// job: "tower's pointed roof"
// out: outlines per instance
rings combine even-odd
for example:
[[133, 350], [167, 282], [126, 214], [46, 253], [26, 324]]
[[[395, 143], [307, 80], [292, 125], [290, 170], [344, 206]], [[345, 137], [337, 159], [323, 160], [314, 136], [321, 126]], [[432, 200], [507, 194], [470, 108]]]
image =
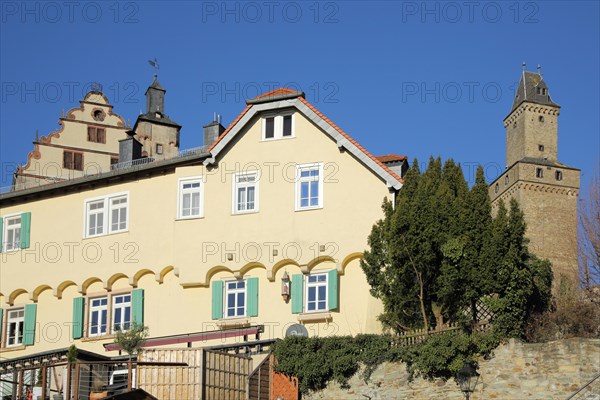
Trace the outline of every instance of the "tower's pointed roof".
[[165, 92], [166, 92], [166, 89], [163, 88], [158, 81], [157, 76], [158, 75], [154, 75], [154, 79], [152, 83], [148, 88], [146, 92], [148, 92], [148, 90], [153, 89], [159, 90]]
[[526, 101], [538, 104], [548, 105], [557, 107], [561, 107], [559, 105], [553, 102], [550, 96], [548, 88], [541, 74], [531, 72], [523, 71], [522, 75], [516, 94], [511, 110], [512, 113], [521, 103]]

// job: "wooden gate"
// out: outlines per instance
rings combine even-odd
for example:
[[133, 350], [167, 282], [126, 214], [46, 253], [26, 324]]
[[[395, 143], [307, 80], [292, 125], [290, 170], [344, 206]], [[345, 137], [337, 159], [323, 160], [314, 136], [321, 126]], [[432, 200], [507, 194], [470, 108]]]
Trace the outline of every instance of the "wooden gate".
[[248, 378], [252, 370], [252, 359], [246, 356], [210, 350], [204, 350], [204, 374], [203, 378], [204, 386], [203, 400], [246, 400]]
[[248, 400], [270, 400], [271, 376], [271, 361], [272, 355], [265, 358], [254, 370], [250, 375], [248, 379]]
[[142, 362], [183, 363], [187, 363], [189, 366], [171, 366], [149, 365], [139, 364], [137, 370], [137, 386], [159, 399], [167, 399], [196, 400], [201, 398], [202, 394], [202, 379], [203, 351], [199, 348], [186, 349], [182, 348], [176, 349], [144, 349], [138, 357], [138, 361]]

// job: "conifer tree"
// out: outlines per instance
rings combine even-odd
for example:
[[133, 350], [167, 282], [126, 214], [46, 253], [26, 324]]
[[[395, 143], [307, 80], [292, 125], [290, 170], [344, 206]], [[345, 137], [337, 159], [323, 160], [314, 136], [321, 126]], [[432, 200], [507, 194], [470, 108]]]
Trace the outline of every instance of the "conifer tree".
[[[469, 191], [460, 166], [449, 160], [443, 166], [440, 158], [430, 158], [428, 168], [422, 174], [416, 158], [405, 177], [405, 184], [397, 196], [395, 205], [385, 200], [383, 206], [384, 218], [376, 223], [368, 239], [369, 248], [360, 264], [371, 287], [371, 293], [383, 302], [385, 312], [379, 317], [384, 325], [398, 331], [421, 327], [440, 326], [444, 321], [476, 318], [476, 302], [486, 295], [495, 314], [495, 328], [502, 336], [522, 336], [525, 322], [533, 312], [543, 311], [549, 305], [552, 274], [548, 261], [541, 261], [529, 253], [525, 236], [526, 228], [522, 212], [514, 199], [510, 204], [510, 213], [501, 201], [494, 219], [492, 217], [488, 190], [482, 167], [478, 168], [475, 183]], [[465, 311], [471, 310], [470, 317]]]

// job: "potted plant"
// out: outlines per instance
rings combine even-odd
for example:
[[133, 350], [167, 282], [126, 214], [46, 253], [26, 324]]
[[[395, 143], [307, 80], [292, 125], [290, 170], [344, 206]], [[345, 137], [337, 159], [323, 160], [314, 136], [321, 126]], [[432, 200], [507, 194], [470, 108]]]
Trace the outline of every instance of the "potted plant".
[[145, 341], [149, 334], [149, 328], [137, 322], [133, 322], [130, 326], [128, 330], [117, 329], [115, 341], [129, 355], [128, 368], [128, 390], [131, 390], [132, 364], [132, 359], [134, 354], [138, 354], [143, 347]]

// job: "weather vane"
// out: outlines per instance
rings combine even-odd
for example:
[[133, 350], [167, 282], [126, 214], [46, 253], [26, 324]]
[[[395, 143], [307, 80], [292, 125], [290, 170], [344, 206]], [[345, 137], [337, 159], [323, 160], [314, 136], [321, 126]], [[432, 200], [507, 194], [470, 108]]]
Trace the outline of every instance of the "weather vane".
[[154, 60], [148, 60], [148, 62], [154, 69], [154, 76], [157, 77], [157, 70], [159, 69], [159, 65], [157, 60], [155, 57]]

